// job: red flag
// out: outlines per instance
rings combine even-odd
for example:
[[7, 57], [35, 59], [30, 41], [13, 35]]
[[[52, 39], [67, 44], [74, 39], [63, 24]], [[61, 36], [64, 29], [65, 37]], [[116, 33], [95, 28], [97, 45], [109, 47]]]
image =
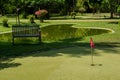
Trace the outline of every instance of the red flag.
[[94, 43], [91, 37], [90, 40], [90, 47], [93, 48], [95, 47]]

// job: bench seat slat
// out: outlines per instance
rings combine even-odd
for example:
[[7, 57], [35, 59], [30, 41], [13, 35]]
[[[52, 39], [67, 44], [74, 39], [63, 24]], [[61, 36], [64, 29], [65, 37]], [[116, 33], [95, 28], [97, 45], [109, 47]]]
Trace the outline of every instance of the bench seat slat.
[[14, 34], [14, 37], [37, 37], [41, 35], [38, 34]]

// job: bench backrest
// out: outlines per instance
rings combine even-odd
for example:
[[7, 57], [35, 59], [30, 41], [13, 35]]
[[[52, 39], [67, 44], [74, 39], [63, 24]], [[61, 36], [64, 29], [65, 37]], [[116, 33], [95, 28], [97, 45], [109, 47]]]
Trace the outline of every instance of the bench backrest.
[[12, 30], [13, 36], [19, 37], [20, 35], [20, 37], [24, 36], [22, 37], [27, 36], [25, 37], [29, 36], [33, 37], [32, 36], [34, 37], [35, 36], [40, 36], [40, 30], [39, 26], [12, 26]]

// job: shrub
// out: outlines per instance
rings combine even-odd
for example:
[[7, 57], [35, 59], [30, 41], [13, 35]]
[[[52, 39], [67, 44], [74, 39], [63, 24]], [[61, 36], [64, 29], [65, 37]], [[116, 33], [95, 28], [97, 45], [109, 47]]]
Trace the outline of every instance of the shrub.
[[82, 16], [83, 14], [86, 10], [86, 9], [82, 7], [83, 8], [79, 8], [79, 10], [81, 14]]
[[60, 12], [60, 15], [63, 16], [67, 15], [66, 9], [62, 9]]
[[36, 14], [37, 16], [40, 20], [42, 23], [45, 17], [48, 12], [47, 10], [41, 9], [43, 10], [39, 10], [35, 12], [35, 16]]
[[70, 13], [71, 17], [71, 18], [75, 19], [76, 13], [77, 12], [72, 12]]
[[30, 23], [35, 23], [34, 20], [35, 16], [31, 15], [28, 16]]
[[120, 5], [117, 9], [117, 12], [120, 18]]
[[120, 5], [117, 9], [117, 13], [120, 13]]
[[24, 12], [20, 14], [20, 18], [26, 19], [28, 15], [28, 13]]
[[3, 26], [6, 27], [8, 27], [8, 19], [6, 18], [4, 18], [2, 22], [3, 22]]

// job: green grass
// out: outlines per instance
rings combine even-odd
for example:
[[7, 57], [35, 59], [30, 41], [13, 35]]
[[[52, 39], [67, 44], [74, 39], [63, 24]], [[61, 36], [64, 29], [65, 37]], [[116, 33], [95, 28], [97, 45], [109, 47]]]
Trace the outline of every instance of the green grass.
[[[119, 43], [120, 37], [118, 37], [120, 34], [120, 28], [118, 24], [116, 23], [118, 23], [118, 19], [114, 20], [108, 19], [109, 20], [104, 19], [106, 20], [45, 20], [45, 22], [43, 23], [39, 23], [39, 21], [37, 20], [34, 21], [39, 24], [41, 25], [39, 26], [43, 27], [47, 25], [56, 24], [74, 24], [74, 27], [94, 27], [103, 28], [107, 28], [111, 29], [115, 31], [115, 33], [111, 34], [104, 34], [100, 35], [92, 36], [94, 40], [97, 45], [118, 46], [120, 45]], [[43, 50], [41, 51], [52, 49], [58, 49], [64, 47], [74, 46], [75, 45], [88, 46], [89, 40], [89, 36], [87, 37], [85, 37], [79, 40], [77, 39], [78, 42], [74, 42], [76, 41], [71, 39], [67, 40], [69, 39], [64, 40], [61, 42], [44, 42], [43, 40], [43, 44], [39, 45], [35, 46], [37, 45], [19, 45], [16, 47], [17, 46], [12, 46], [10, 40], [9, 42], [5, 40], [0, 41], [1, 56], [18, 56], [26, 54], [28, 55], [32, 52], [36, 51], [40, 51]], [[2, 32], [7, 31], [11, 31], [11, 27], [9, 28], [5, 28], [1, 26], [0, 29]], [[15, 23], [15, 19], [11, 19], [11, 17], [9, 21], [10, 25], [11, 25]], [[25, 19], [21, 19], [21, 22], [24, 22], [26, 23], [30, 20]]]
[[[0, 41], [0, 80], [120, 80], [119, 73], [120, 75], [120, 63], [119, 65], [120, 59], [120, 36], [119, 38], [120, 32], [120, 27], [118, 24], [119, 19], [102, 19], [96, 20], [92, 19], [86, 20], [88, 19], [78, 19], [74, 20], [70, 19], [71, 20], [47, 20], [46, 19], [44, 23], [39, 23], [39, 21], [38, 20], [34, 21], [39, 24], [43, 27], [47, 25], [56, 24], [74, 24], [74, 27], [90, 27], [107, 28], [111, 29], [115, 31], [115, 33], [108, 33], [100, 35], [95, 35], [91, 37], [93, 38], [95, 45], [94, 56], [94, 60], [95, 66], [90, 66], [91, 62], [90, 49], [89, 44], [90, 36], [79, 39], [73, 40], [75, 39], [66, 39], [60, 42], [53, 42], [47, 41], [49, 42], [43, 42], [43, 44], [39, 45], [14, 45], [16, 46], [11, 45], [11, 43], [5, 40]], [[3, 28], [1, 22], [0, 23], [0, 32], [11, 31], [11, 27], [9, 28]], [[14, 24], [15, 23], [15, 19], [10, 19], [9, 22], [10, 25]], [[27, 20], [22, 18], [21, 22], [26, 23], [29, 21]], [[99, 64], [103, 64], [100, 67]]]
[[[41, 51], [53, 49], [58, 49], [64, 47], [68, 47], [76, 45], [85, 46], [89, 46], [89, 40], [90, 36], [87, 37], [86, 37], [79, 39], [65, 39], [60, 42], [49, 42], [51, 41], [45, 42], [43, 40], [43, 44], [39, 45], [19, 45], [15, 46], [11, 45], [11, 44], [10, 40], [9, 42], [5, 40], [1, 40], [0, 44], [3, 46], [0, 46], [1, 50], [1, 56], [9, 57], [11, 56], [15, 56], [30, 55], [31, 53], [32, 52], [37, 51]], [[119, 31], [119, 27], [118, 24], [116, 24], [108, 22], [98, 21], [100, 22], [96, 21], [98, 22], [84, 22], [74, 23], [74, 28], [75, 27], [94, 27], [107, 28], [111, 29], [115, 31], [115, 33], [108, 34], [108, 33], [100, 35], [92, 36], [94, 40], [97, 45], [118, 46], [120, 45], [119, 42], [120, 38], [118, 36], [120, 35]], [[62, 22], [61, 20], [61, 24], [63, 24]], [[50, 23], [53, 24], [53, 22]], [[56, 24], [55, 21], [54, 24]], [[74, 22], [74, 20], [72, 21]], [[47, 23], [46, 25], [48, 25]], [[44, 24], [45, 26], [45, 23]]]
[[[92, 36], [94, 40], [97, 45], [118, 46], [120, 45], [119, 43], [120, 37], [118, 37], [120, 34], [120, 28], [118, 24], [117, 25], [118, 19], [116, 20], [112, 20], [108, 19], [110, 20], [105, 21], [107, 20], [101, 20], [103, 21], [99, 20], [100, 21], [96, 20], [45, 20], [45, 22], [43, 23], [39, 23], [39, 21], [38, 20], [34, 21], [39, 24], [41, 25], [39, 26], [43, 27], [47, 25], [56, 24], [74, 24], [74, 27], [94, 27], [103, 28], [107, 28], [111, 29], [115, 31], [115, 33], [111, 34], [104, 34], [100, 35]], [[37, 51], [41, 51], [53, 49], [58, 49], [63, 47], [67, 47], [77, 45], [86, 46], [90, 46], [88, 45], [89, 43], [89, 36], [87, 37], [85, 37], [78, 40], [79, 39], [75, 39], [79, 42], [75, 42], [75, 40], [70, 39], [66, 39], [61, 42], [44, 42], [43, 40], [43, 44], [39, 45], [17, 45], [17, 48], [16, 46], [12, 46], [10, 40], [9, 42], [5, 40], [0, 41], [1, 56], [16, 56], [27, 55], [31, 54], [31, 52]], [[11, 31], [11, 28], [8, 28], [0, 27], [2, 32], [7, 31], [6, 29], [8, 29], [8, 31]], [[9, 22], [11, 25], [15, 23], [15, 19], [10, 19], [10, 22]], [[21, 22], [26, 22], [27, 24], [28, 20], [22, 19]]]
[[[40, 80], [81, 80], [79, 79], [86, 80], [119, 80], [120, 78], [119, 76], [120, 72], [120, 63], [119, 65], [120, 59], [120, 48], [118, 47], [114, 47], [108, 48], [110, 47], [103, 48], [99, 47], [95, 49], [94, 54], [94, 60], [95, 66], [90, 66], [91, 64], [90, 48], [88, 47], [81, 47], [77, 46], [75, 47], [67, 48], [55, 50], [46, 51], [42, 52], [37, 52], [27, 57], [19, 57], [14, 59], [14, 60], [8, 62], [4, 62], [0, 64], [4, 66], [2, 67], [0, 66], [1, 67], [0, 74], [0, 80]], [[99, 64], [102, 64], [102, 66], [99, 66]]]

